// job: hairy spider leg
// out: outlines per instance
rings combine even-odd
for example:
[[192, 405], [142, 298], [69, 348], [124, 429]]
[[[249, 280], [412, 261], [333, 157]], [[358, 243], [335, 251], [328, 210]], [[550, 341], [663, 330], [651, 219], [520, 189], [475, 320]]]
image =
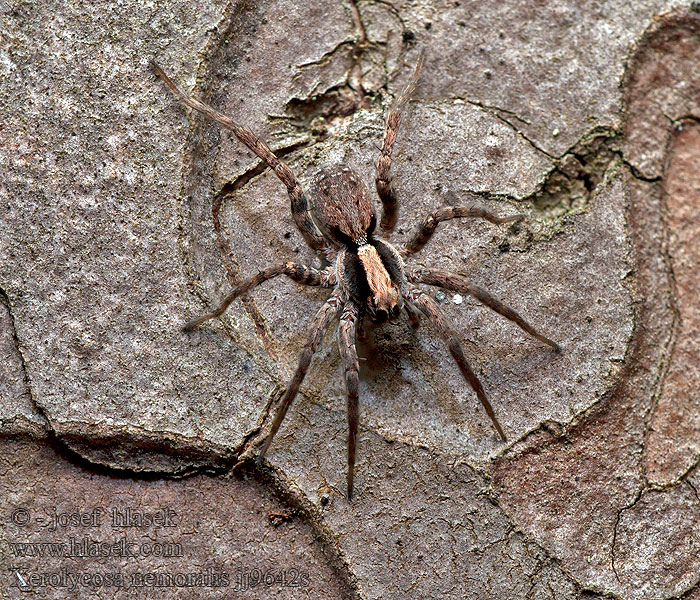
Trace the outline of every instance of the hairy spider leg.
[[309, 204], [301, 186], [291, 170], [286, 164], [278, 159], [265, 142], [261, 140], [249, 129], [239, 124], [231, 118], [202, 102], [189, 96], [179, 89], [175, 84], [156, 63], [152, 62], [152, 67], [171, 90], [184, 104], [206, 115], [227, 129], [233, 132], [235, 136], [271, 168], [287, 189], [291, 202], [291, 210], [294, 221], [309, 246], [314, 250], [329, 256], [333, 254], [333, 250], [327, 242], [314, 222], [311, 216]]
[[338, 346], [345, 374], [347, 398], [347, 416], [349, 429], [348, 436], [348, 454], [347, 489], [348, 499], [352, 499], [356, 450], [356, 444], [359, 414], [358, 400], [359, 392], [359, 364], [355, 341], [355, 332], [360, 310], [357, 304], [350, 299], [344, 308], [341, 318], [338, 333]]
[[439, 223], [456, 218], [463, 218], [468, 217], [477, 218], [481, 218], [495, 224], [502, 224], [518, 220], [524, 218], [525, 214], [517, 214], [504, 217], [499, 217], [479, 207], [449, 206], [440, 208], [428, 215], [418, 228], [418, 230], [413, 236], [399, 251], [404, 258], [408, 255], [418, 252], [425, 246], [432, 236], [436, 229]]
[[436, 304], [429, 296], [419, 289], [413, 288], [405, 295], [406, 302], [412, 302], [428, 319], [433, 324], [444, 341], [463, 375], [474, 391], [503, 441], [506, 441], [506, 437], [495, 415], [493, 408], [488, 400], [481, 384], [469, 365], [457, 336], [448, 325], [444, 316]]
[[421, 283], [434, 286], [472, 296], [491, 309], [517, 324], [522, 329], [535, 338], [550, 346], [557, 352], [561, 352], [561, 347], [556, 343], [538, 332], [517, 313], [511, 308], [494, 297], [486, 290], [474, 285], [461, 275], [438, 269], [422, 268], [420, 269], [409, 269], [406, 273], [408, 280], [414, 283]]
[[382, 214], [380, 222], [380, 229], [388, 236], [392, 232], [398, 219], [398, 202], [390, 180], [391, 157], [393, 146], [396, 140], [401, 120], [401, 109], [410, 97], [415, 88], [424, 59], [425, 49], [420, 55], [412, 77], [410, 81], [395, 101], [387, 114], [384, 137], [377, 165], [377, 173], [375, 181], [376, 189], [382, 204]]
[[323, 337], [326, 331], [333, 321], [340, 313], [345, 303], [345, 293], [340, 287], [336, 287], [334, 291], [316, 315], [309, 330], [308, 338], [299, 359], [298, 366], [281, 399], [270, 429], [258, 458], [258, 462], [262, 460], [287, 413], [289, 407], [296, 396], [310, 365], [312, 357]]
[[283, 274], [300, 283], [311, 286], [331, 287], [333, 279], [331, 270], [321, 271], [309, 266], [297, 263], [288, 262], [280, 264], [269, 266], [244, 280], [232, 290], [219, 306], [212, 312], [188, 322], [183, 326], [183, 330], [190, 331], [210, 319], [219, 317], [235, 299], [268, 280]]
[[403, 304], [407, 314], [412, 328], [417, 329], [420, 324], [420, 317], [421, 313], [416, 308], [413, 304], [406, 302], [408, 303]]

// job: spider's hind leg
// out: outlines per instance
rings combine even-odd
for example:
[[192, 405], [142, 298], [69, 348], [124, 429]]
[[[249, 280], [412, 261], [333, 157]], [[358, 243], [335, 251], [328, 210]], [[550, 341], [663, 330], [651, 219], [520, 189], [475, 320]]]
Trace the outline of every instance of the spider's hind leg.
[[393, 230], [398, 219], [398, 202], [394, 191], [391, 186], [390, 173], [392, 148], [396, 140], [401, 120], [401, 108], [407, 102], [415, 88], [424, 58], [424, 50], [420, 55], [413, 75], [410, 81], [398, 97], [390, 109], [386, 120], [385, 133], [377, 165], [377, 173], [375, 181], [376, 189], [382, 204], [382, 214], [379, 228], [388, 236]]

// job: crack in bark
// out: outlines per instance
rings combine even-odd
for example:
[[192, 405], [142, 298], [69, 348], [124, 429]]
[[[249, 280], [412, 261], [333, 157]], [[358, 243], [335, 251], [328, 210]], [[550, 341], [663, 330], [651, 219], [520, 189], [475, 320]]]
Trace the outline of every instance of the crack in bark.
[[[36, 400], [32, 391], [31, 381], [26, 366], [26, 361], [17, 335], [16, 328], [8, 297], [4, 290], [0, 289], [0, 302], [7, 306], [10, 317], [11, 334], [20, 359], [24, 382], [31, 404], [45, 424], [46, 439], [54, 450], [73, 464], [82, 468], [96, 469], [107, 474], [119, 474], [130, 477], [152, 479], [163, 477], [177, 477], [170, 471], [162, 471], [153, 469], [141, 471], [127, 467], [116, 467], [91, 459], [87, 454], [83, 454], [71, 445], [71, 440], [78, 445], [82, 443], [92, 447], [101, 442], [93, 435], [59, 434], [43, 407]], [[170, 449], [174, 447], [162, 440], [162, 432], [158, 431], [156, 436], [149, 437], [142, 436], [143, 448], [151, 448], [160, 453], [165, 449]], [[102, 442], [114, 443], [118, 446], [133, 446], [134, 439], [138, 437], [132, 429], [120, 435], [106, 437]], [[188, 474], [199, 472], [201, 467], [188, 466], [185, 470]], [[189, 449], [195, 452], [203, 452], [197, 444], [190, 444]]]
[[541, 189], [535, 195], [534, 204], [540, 212], [559, 214], [579, 213], [586, 210], [594, 193], [616, 155], [611, 147], [614, 139], [609, 131], [598, 130], [586, 134], [579, 143], [570, 149], [559, 159], [555, 159], [555, 167], [548, 175]]
[[[26, 365], [26, 359], [19, 340], [14, 316], [11, 308], [11, 304], [8, 296], [4, 289], [0, 288], [0, 303], [6, 306], [8, 312], [10, 323], [10, 333], [16, 350], [20, 360], [20, 366], [25, 389], [30, 403], [40, 417], [44, 422], [43, 426], [46, 432], [50, 434], [53, 430], [51, 423], [41, 406], [37, 403], [32, 390], [31, 382]], [[13, 418], [26, 418], [22, 415], [19, 415]]]
[[502, 113], [512, 116], [522, 122], [527, 124], [527, 121], [517, 116], [516, 114], [501, 108], [488, 106], [478, 101], [465, 100], [470, 104], [478, 107], [486, 111], [513, 130], [513, 131], [539, 153], [543, 154], [553, 160], [557, 160], [556, 156], [551, 154], [542, 148], [533, 140], [507, 119]]
[[[238, 191], [249, 182], [269, 168], [265, 161], [260, 161], [230, 182], [226, 183], [214, 197], [212, 204], [212, 215], [213, 223], [221, 256], [226, 270], [229, 283], [232, 288], [239, 284], [242, 279], [241, 271], [232, 249], [228, 238], [224, 232], [220, 216], [220, 211], [225, 200], [235, 196]], [[254, 324], [257, 335], [267, 354], [274, 360], [278, 359], [266, 320], [258, 308], [253, 297], [249, 294], [244, 294], [240, 299], [244, 307]], [[281, 158], [300, 148], [307, 146], [306, 142], [301, 142], [273, 151], [277, 157]]]
[[611, 567], [616, 579], [618, 583], [622, 584], [615, 564], [616, 558], [615, 548], [616, 544], [620, 520], [622, 516], [622, 513], [633, 508], [640, 500], [645, 490], [643, 485], [638, 491], [632, 501], [632, 502], [619, 509], [616, 514], [616, 518], [613, 530], [610, 552]]
[[652, 426], [652, 422], [662, 394], [665, 380], [673, 361], [673, 351], [677, 341], [680, 324], [680, 311], [678, 307], [677, 288], [668, 246], [669, 231], [666, 217], [662, 210], [661, 218], [663, 225], [664, 238], [661, 243], [661, 255], [669, 291], [668, 296], [671, 314], [671, 324], [660, 355], [658, 372], [654, 382], [654, 388], [650, 406], [644, 415], [644, 428], [642, 442], [643, 447], [641, 469], [645, 485], [649, 486], [647, 470], [647, 446]]
[[304, 63], [297, 64], [297, 69], [305, 69], [314, 66], [324, 66], [328, 64], [338, 52], [341, 48], [352, 45], [352, 46], [356, 46], [358, 42], [355, 40], [344, 40], [338, 43], [334, 48], [323, 53], [323, 54], [320, 58]]
[[352, 55], [353, 62], [347, 82], [350, 88], [354, 90], [359, 96], [358, 104], [358, 108], [366, 108], [366, 93], [362, 83], [361, 58], [367, 43], [367, 37], [366, 30], [359, 11], [357, 0], [348, 0], [354, 25], [358, 32], [358, 39], [356, 40]]
[[256, 449], [265, 441], [266, 437], [265, 429], [271, 417], [275, 412], [279, 402], [286, 388], [282, 385], [278, 384], [271, 394], [265, 407], [261, 412], [258, 422], [254, 428], [248, 432], [241, 443], [235, 450], [236, 457], [236, 461], [230, 469], [235, 470], [248, 466], [255, 463], [256, 453]]
[[[358, 31], [357, 39], [343, 41], [322, 55], [319, 59], [298, 65], [298, 69], [305, 70], [315, 66], [327, 66], [343, 48], [352, 47], [349, 57], [351, 63], [346, 72], [344, 83], [329, 87], [318, 94], [317, 89], [320, 83], [304, 98], [291, 98], [286, 104], [286, 111], [292, 113], [292, 117], [306, 126], [320, 117], [328, 122], [351, 115], [359, 109], [369, 107], [369, 102], [362, 82], [361, 59], [367, 47], [381, 45], [381, 43], [368, 41], [365, 27], [355, 0], [347, 0], [354, 27]], [[289, 119], [289, 117], [276, 117], [280, 119]]]
[[[622, 584], [615, 565], [616, 558], [615, 549], [620, 521], [623, 513], [634, 508], [641, 500], [644, 495], [648, 492], [668, 492], [684, 483], [686, 483], [700, 503], [700, 496], [694, 485], [688, 480], [683, 481], [679, 480], [659, 485], [655, 484], [645, 484], [637, 493], [631, 503], [623, 507], [617, 511], [615, 524], [613, 530], [613, 535], [611, 549], [611, 566], [618, 583]], [[682, 595], [684, 596], [700, 586], [700, 578]]]
[[557, 207], [562, 205], [564, 200], [572, 197], [574, 189], [578, 187], [585, 200], [581, 209], [585, 209], [591, 194], [596, 188], [609, 164], [617, 156], [629, 168], [633, 177], [642, 181], [651, 182], [661, 181], [661, 177], [646, 177], [631, 163], [626, 159], [623, 152], [616, 144], [620, 131], [602, 127], [597, 127], [585, 133], [565, 152], [560, 157], [549, 153], [503, 115], [506, 114], [525, 124], [531, 124], [514, 112], [503, 108], [486, 104], [480, 101], [460, 98], [464, 102], [486, 111], [506, 125], [537, 152], [546, 156], [553, 161], [554, 166], [538, 190], [522, 199], [527, 200], [534, 197], [542, 212], [548, 207]]
[[[679, 305], [679, 295], [673, 258], [670, 249], [670, 236], [671, 228], [668, 218], [668, 193], [665, 187], [658, 190], [662, 202], [661, 219], [663, 224], [664, 236], [661, 245], [661, 255], [668, 281], [668, 297], [672, 316], [669, 335], [663, 350], [659, 378], [655, 385], [653, 403], [649, 411], [645, 416], [644, 442], [645, 446], [644, 461], [644, 475], [647, 482], [646, 471], [647, 460], [646, 445], [652, 430], [652, 423], [662, 395], [666, 379], [674, 361], [675, 348], [679, 338], [682, 323], [681, 312]], [[671, 164], [670, 158], [677, 143], [674, 135], [670, 135], [663, 154], [667, 159], [663, 175], [660, 179], [665, 180]], [[700, 462], [700, 453], [697, 453], [688, 466], [678, 477], [667, 483], [674, 484], [683, 481]], [[684, 124], [689, 122], [697, 125], [700, 121], [699, 117], [685, 116], [675, 120], [669, 120], [674, 131], [681, 130]]]
[[696, 498], [700, 503], [700, 496], [696, 487], [690, 481], [686, 479], [685, 482], [691, 489], [696, 497]]
[[[531, 125], [531, 122], [519, 116], [516, 112], [497, 106], [487, 104], [479, 100], [475, 100], [466, 98], [462, 98], [462, 100], [470, 104], [486, 110], [499, 118], [501, 113], [508, 115], [516, 119], [526, 125]], [[518, 131], [523, 138], [539, 151], [555, 159], [555, 157], [546, 152], [546, 151], [535, 146], [534, 142], [528, 138], [523, 133]], [[514, 129], [518, 129], [514, 125], [507, 121], [504, 122]]]
[[[330, 63], [343, 48], [352, 46], [352, 50], [349, 54], [350, 63], [343, 83], [329, 87], [318, 94], [315, 87], [305, 98], [291, 98], [286, 104], [286, 112], [291, 113], [291, 117], [287, 116], [273, 117], [280, 120], [297, 121], [302, 127], [321, 126], [323, 134], [327, 132], [327, 127], [319, 124], [319, 120], [330, 123], [349, 116], [358, 110], [369, 107], [378, 90], [369, 93], [363, 86], [362, 59], [368, 50], [375, 48], [388, 47], [387, 41], [369, 39], [357, 0], [348, 0], [347, 4], [354, 26], [358, 33], [356, 40], [344, 40], [323, 55], [320, 59], [298, 65], [299, 69], [307, 69], [314, 66], [324, 66]], [[381, 0], [372, 3], [384, 7], [400, 22], [404, 49], [411, 42], [402, 34], [407, 30], [398, 10], [389, 3]], [[386, 82], [380, 89], [385, 90], [391, 77], [387, 69], [385, 54], [383, 64]]]
[[[677, 304], [677, 298], [675, 282], [668, 246], [668, 238], [669, 226], [663, 213], [661, 219], [665, 236], [660, 249], [660, 254], [663, 260], [663, 266], [662, 270], [668, 280], [672, 317], [670, 329], [665, 337], [664, 349], [659, 360], [657, 372], [654, 379], [650, 406], [643, 413], [642, 449], [639, 464], [640, 487], [632, 501], [617, 511], [610, 552], [612, 569], [619, 584], [621, 581], [616, 566], [616, 556], [615, 549], [621, 517], [625, 511], [632, 509], [646, 492], [651, 491], [667, 492], [680, 484], [692, 470], [692, 466], [684, 473], [673, 481], [662, 484], [650, 484], [648, 478], [646, 470], [646, 463], [647, 441], [651, 425], [651, 419], [658, 402], [666, 375], [670, 366], [672, 353], [676, 338], [680, 317]], [[632, 175], [643, 181], [652, 183], [662, 179], [661, 177], [651, 178], [637, 177], [638, 173], [632, 172]], [[635, 310], [635, 330], [639, 327], [639, 320], [643, 317]], [[665, 156], [669, 155], [671, 145], [673, 141], [669, 139], [666, 149]], [[685, 480], [694, 492], [697, 498], [697, 493], [691, 482], [686, 479]], [[634, 167], [625, 161], [629, 169], [633, 171]], [[622, 379], [628, 379], [623, 375]], [[657, 193], [662, 193], [659, 189]]]

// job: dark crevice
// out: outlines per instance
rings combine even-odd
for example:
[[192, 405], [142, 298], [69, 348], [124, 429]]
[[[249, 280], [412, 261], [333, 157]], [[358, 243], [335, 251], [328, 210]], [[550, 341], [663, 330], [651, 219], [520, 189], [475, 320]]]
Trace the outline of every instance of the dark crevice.
[[[686, 592], [681, 597], [680, 595], [681, 600], [690, 600], [697, 597], [696, 594], [697, 591], [700, 590], [700, 581], [699, 581]], [[700, 3], [698, 3], [698, 12], [700, 12]]]
[[525, 124], [530, 124], [511, 111], [472, 100], [464, 100], [470, 104], [487, 111], [510, 128], [537, 151], [554, 161], [554, 168], [548, 175], [540, 190], [534, 193], [535, 207], [542, 213], [557, 216], [570, 212], [578, 212], [585, 210], [592, 194], [602, 179], [607, 168], [614, 158], [618, 158], [630, 171], [635, 178], [647, 182], [658, 182], [662, 177], [646, 177], [632, 164], [627, 161], [619, 147], [618, 132], [604, 128], [598, 128], [585, 134], [576, 144], [559, 157], [549, 153], [512, 123], [509, 118], [516, 119]]
[[[312, 131], [317, 136], [324, 136], [329, 128], [335, 121], [350, 116], [359, 109], [369, 107], [373, 96], [368, 94], [363, 85], [361, 61], [367, 48], [381, 45], [368, 41], [365, 27], [355, 0], [349, 0], [348, 4], [354, 27], [357, 32], [357, 39], [341, 42], [317, 60], [299, 65], [298, 69], [303, 70], [316, 66], [325, 66], [335, 59], [348, 61], [344, 83], [330, 87], [320, 93], [312, 93], [306, 98], [290, 98], [285, 108], [285, 115], [275, 119], [287, 121], [293, 126]], [[345, 49], [347, 56], [340, 56]]]
[[627, 161], [619, 147], [619, 140], [615, 131], [599, 130], [587, 134], [585, 138], [560, 158], [555, 160], [555, 168], [549, 175], [541, 190], [535, 196], [535, 205], [541, 212], [578, 212], [586, 208], [594, 191], [595, 191], [612, 161], [616, 159], [629, 169], [632, 176], [642, 181], [652, 183], [660, 181], [662, 177], [645, 177], [631, 164]]
[[631, 163], [625, 158], [624, 153], [620, 150], [615, 150], [615, 152], [620, 158], [623, 164], [629, 169], [631, 173], [634, 178], [644, 182], [651, 183], [656, 183], [662, 181], [663, 177], [661, 176], [645, 176], [635, 165]]
[[599, 600], [602, 598], [613, 600], [619, 600], [619, 596], [614, 594], [582, 588], [580, 592], [580, 600]]
[[366, 107], [361, 103], [368, 104], [375, 98], [372, 94], [364, 95], [362, 103], [355, 92], [346, 84], [334, 86], [322, 93], [305, 99], [293, 98], [288, 101], [286, 107], [286, 115], [282, 117], [275, 117], [274, 119], [287, 121], [291, 125], [301, 130], [307, 130], [317, 137], [325, 137], [336, 122], [352, 115], [360, 108]]
[[308, 68], [314, 66], [323, 66], [329, 63], [343, 48], [356, 46], [357, 42], [352, 40], [346, 40], [336, 45], [334, 48], [326, 52], [318, 59], [297, 65], [297, 68], [302, 69]]
[[368, 105], [366, 95], [362, 80], [361, 58], [368, 43], [366, 30], [359, 11], [357, 0], [349, 0], [349, 4], [354, 25], [358, 34], [351, 57], [353, 62], [350, 71], [347, 82], [348, 86], [355, 92], [358, 98], [358, 108], [366, 108]]
[[[348, 0], [348, 5], [357, 35], [356, 39], [342, 42], [317, 60], [299, 65], [299, 70], [315, 66], [324, 66], [334, 60], [342, 60], [342, 51], [347, 49], [347, 65], [345, 82], [328, 88], [320, 93], [313, 93], [304, 98], [294, 97], [287, 102], [284, 115], [272, 117], [272, 120], [284, 121], [293, 127], [312, 133], [316, 137], [325, 137], [334, 124], [350, 116], [360, 109], [365, 109], [375, 105], [381, 93], [386, 92], [387, 83], [378, 90], [367, 90], [363, 82], [362, 60], [369, 51], [386, 49], [387, 41], [369, 39], [357, 0]], [[388, 2], [379, 1], [375, 3], [383, 6], [399, 21], [401, 28], [401, 36], [403, 51], [415, 44], [415, 34], [406, 30], [405, 26], [396, 8]], [[386, 71], [386, 56], [384, 56], [384, 70]], [[392, 77], [386, 73], [386, 81]]]
[[[228, 197], [233, 195], [253, 179], [263, 173], [269, 166], [261, 160], [231, 181], [225, 183], [214, 197], [214, 203], [224, 200]], [[306, 148], [311, 144], [307, 141], [302, 141], [273, 151], [276, 157], [281, 159], [298, 150]]]
[[558, 216], [572, 212], [581, 212], [587, 208], [592, 194], [602, 179], [609, 165], [616, 157], [614, 133], [600, 131], [592, 134], [555, 162], [555, 168], [549, 175], [543, 187], [534, 197], [534, 204], [538, 211], [553, 216]]
[[[688, 481], [687, 477], [688, 478], [691, 474], [700, 464], [700, 454], [693, 459], [687, 469], [683, 472], [680, 475], [677, 479], [677, 481], [684, 481], [682, 480]], [[674, 481], [669, 483], [675, 483]]]
[[[464, 100], [470, 104], [489, 111], [496, 114], [498, 116], [503, 120], [505, 120], [503, 114], [513, 118], [526, 125], [531, 125], [531, 122], [521, 117], [515, 112], [504, 108], [486, 104], [478, 100], [465, 99]], [[505, 121], [511, 128], [516, 129], [513, 124], [508, 121]], [[537, 148], [541, 152], [547, 154], [544, 150]], [[534, 146], [534, 143], [529, 140], [528, 141]]]
[[285, 386], [277, 385], [271, 394], [266, 405], [262, 411], [257, 424], [243, 439], [236, 450], [236, 460], [232, 467], [232, 471], [241, 468], [259, 467], [257, 460], [257, 452], [258, 446], [262, 444], [266, 437], [265, 427], [285, 390]]
[[691, 489], [693, 492], [697, 500], [700, 502], [700, 496], [696, 487], [690, 481], [686, 479], [685, 482]]

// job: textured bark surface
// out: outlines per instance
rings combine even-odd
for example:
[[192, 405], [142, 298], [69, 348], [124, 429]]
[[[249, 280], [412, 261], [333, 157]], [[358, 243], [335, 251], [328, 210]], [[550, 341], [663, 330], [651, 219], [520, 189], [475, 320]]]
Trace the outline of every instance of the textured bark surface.
[[[697, 598], [700, 578], [700, 461], [697, 208], [700, 155], [700, 15], [669, 1], [578, 3], [376, 2], [217, 2], [205, 8], [170, 0], [157, 4], [13, 3], [0, 23], [0, 161], [0, 455], [0, 558], [4, 588], [18, 598], [30, 587], [57, 599], [66, 589], [31, 574], [73, 572], [228, 572], [230, 586], [145, 585], [142, 596], [119, 586], [83, 585], [79, 597], [214, 597], [405, 598]], [[457, 271], [503, 300], [565, 349], [559, 356], [475, 300], [430, 289], [456, 330], [509, 438], [504, 446], [437, 335], [426, 322], [416, 331], [406, 321], [369, 330], [360, 344], [360, 426], [354, 502], [344, 496], [347, 431], [343, 379], [334, 335], [328, 335], [262, 467], [229, 478], [231, 468], [259, 432], [294, 368], [310, 322], [329, 292], [280, 280], [268, 283], [192, 334], [180, 332], [181, 323], [212, 308], [239, 279], [272, 263], [292, 260], [320, 266], [294, 225], [283, 185], [230, 134], [180, 106], [147, 66], [153, 57], [188, 91], [254, 129], [306, 184], [321, 167], [347, 162], [371, 185], [387, 110], [425, 46], [427, 59], [414, 97], [406, 108], [391, 170], [401, 213], [392, 241], [405, 241], [425, 214], [445, 204], [481, 204], [499, 214], [526, 213], [524, 221], [501, 226], [475, 221], [445, 223], [411, 264]], [[181, 557], [18, 557], [17, 542], [117, 541], [111, 528], [42, 527], [36, 516], [130, 507], [147, 514], [167, 507], [184, 516], [181, 527], [128, 529], [140, 540], [179, 542], [188, 550]], [[303, 589], [281, 579], [238, 591], [233, 583], [239, 568], [307, 573]]]
[[[4, 439], [0, 464], [0, 483], [5, 521], [3, 529], [4, 598], [20, 596], [35, 588], [46, 598], [86, 597], [127, 598], [193, 598], [192, 592], [207, 598], [257, 597], [333, 599], [353, 597], [354, 593], [336, 555], [317, 541], [313, 527], [295, 511], [275, 497], [270, 487], [252, 480], [212, 478], [203, 474], [181, 480], [137, 479], [98, 474], [72, 464], [49, 447], [29, 441]], [[47, 575], [44, 585], [32, 584], [31, 575]]]
[[697, 219], [698, 201], [700, 197], [700, 179], [697, 175], [697, 159], [700, 155], [700, 128], [696, 121], [686, 120], [680, 122], [673, 136], [669, 153], [664, 190], [665, 194], [668, 230], [667, 248], [671, 278], [671, 292], [674, 321], [673, 336], [669, 350], [669, 362], [650, 424], [646, 467], [650, 481], [657, 484], [670, 484], [677, 480], [696, 464], [700, 453], [700, 398], [696, 392], [700, 387], [700, 314], [697, 309], [696, 283], [700, 278], [700, 251], [697, 243], [700, 238], [700, 226]]

